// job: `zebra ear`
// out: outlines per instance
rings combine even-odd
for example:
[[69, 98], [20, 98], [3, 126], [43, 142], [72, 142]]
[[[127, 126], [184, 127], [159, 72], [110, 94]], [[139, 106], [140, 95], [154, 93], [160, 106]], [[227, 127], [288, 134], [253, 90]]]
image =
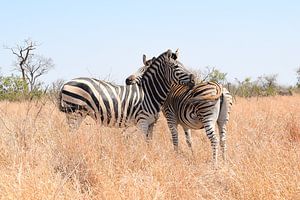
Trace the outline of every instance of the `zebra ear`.
[[143, 54], [143, 64], [146, 65], [146, 56], [147, 55]]
[[177, 49], [174, 54], [173, 52], [171, 57], [175, 60], [178, 58], [178, 49]]
[[174, 53], [173, 52], [171, 57], [175, 60], [177, 59], [177, 55]]
[[172, 52], [169, 48], [167, 51], [167, 54], [168, 58], [171, 58], [173, 53]]
[[150, 65], [156, 60], [156, 57], [153, 57], [151, 60], [151, 64]]
[[129, 75], [131, 76], [127, 77], [125, 81], [126, 85], [132, 85], [136, 83], [135, 78], [136, 80], [136, 76], [134, 75]]
[[148, 67], [149, 66], [153, 63], [153, 57], [151, 60], [148, 60], [143, 64]]
[[178, 48], [175, 52], [177, 59], [179, 54], [179, 50]]

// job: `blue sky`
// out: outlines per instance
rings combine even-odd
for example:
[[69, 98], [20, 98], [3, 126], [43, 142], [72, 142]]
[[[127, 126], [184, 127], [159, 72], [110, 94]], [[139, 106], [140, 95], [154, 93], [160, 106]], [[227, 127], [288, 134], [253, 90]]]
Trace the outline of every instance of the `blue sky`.
[[142, 53], [151, 57], [156, 56], [168, 49], [180, 50], [180, 61], [190, 68], [203, 70], [207, 65], [228, 73], [228, 79], [232, 81], [236, 78], [241, 80], [248, 76], [254, 78], [264, 74], [278, 74], [278, 79], [281, 84], [291, 85], [296, 83], [296, 70], [300, 65], [300, 1], [230, 1], [181, 1], [177, 0], [169, 1], [61, 1], [54, 0], [49, 1], [11, 1], [0, 2], [0, 60], [1, 74], [7, 75], [12, 73], [12, 65], [14, 57], [9, 50], [3, 49], [2, 45], [13, 46], [21, 42], [28, 37], [40, 43], [37, 53], [54, 59], [55, 68], [42, 78], [47, 84], [58, 79], [69, 79], [81, 76], [91, 76], [103, 79], [109, 79], [118, 83], [123, 83], [125, 78], [142, 65]]

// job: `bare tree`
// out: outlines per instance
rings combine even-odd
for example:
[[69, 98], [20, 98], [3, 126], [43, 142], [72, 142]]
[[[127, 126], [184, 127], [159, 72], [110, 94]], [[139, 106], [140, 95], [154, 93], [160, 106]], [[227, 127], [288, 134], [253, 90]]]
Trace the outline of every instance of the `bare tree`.
[[37, 79], [41, 76], [47, 73], [48, 73], [48, 71], [54, 67], [53, 62], [51, 58], [46, 58], [43, 56], [39, 55], [35, 55], [33, 58], [29, 59], [27, 63], [25, 65], [25, 75], [30, 87], [30, 91], [32, 91], [36, 85], [37, 83]]
[[15, 63], [16, 69], [22, 73], [22, 78], [25, 83], [26, 81], [25, 70], [25, 66], [29, 59], [35, 55], [31, 52], [34, 51], [36, 48], [37, 44], [29, 39], [24, 40], [24, 44], [20, 46], [21, 45], [17, 45], [14, 47], [10, 48], [6, 47], [6, 48], [11, 50], [13, 54], [17, 57], [17, 59]]
[[10, 48], [6, 48], [11, 50], [11, 51], [17, 58], [15, 65], [16, 69], [21, 72], [22, 78], [24, 82], [28, 86], [29, 86], [30, 91], [34, 90], [37, 83], [37, 79], [41, 76], [47, 73], [48, 73], [48, 71], [54, 67], [54, 66], [53, 62], [51, 58], [47, 58], [43, 56], [34, 54], [33, 52], [35, 51], [38, 46], [38, 44], [30, 39], [26, 39], [22, 45], [17, 45], [14, 47]]
[[277, 87], [278, 86], [277, 81], [278, 74], [272, 74], [270, 75], [265, 75], [258, 77], [258, 84], [260, 84], [263, 89], [267, 89], [271, 88], [273, 89]]

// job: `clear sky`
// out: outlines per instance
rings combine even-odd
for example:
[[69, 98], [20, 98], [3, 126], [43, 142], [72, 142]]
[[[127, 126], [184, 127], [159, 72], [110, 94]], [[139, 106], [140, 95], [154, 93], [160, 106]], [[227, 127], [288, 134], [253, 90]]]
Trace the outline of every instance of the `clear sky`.
[[223, 72], [227, 72], [229, 80], [240, 79], [247, 77], [255, 78], [264, 74], [278, 74], [279, 83], [289, 85], [296, 84], [296, 68], [300, 67], [300, 1], [283, 1], [270, 0], [234, 1], [230, 0], [218, 1], [213, 0], [209, 1], [196, 0], [192, 1], [175, 0], [145, 1], [116, 1], [112, 0], [102, 1], [69, 1], [65, 0], [39, 1], [28, 0], [24, 1], [11, 0], [0, 2], [0, 60], [1, 74], [10, 74], [14, 57], [11, 52], [1, 47], [4, 45], [13, 46], [27, 38], [41, 43], [37, 53], [50, 57], [54, 60], [55, 68], [44, 77], [44, 82], [49, 83], [58, 79], [69, 79], [81, 76], [91, 76], [103, 79], [108, 78], [118, 83], [123, 83], [125, 78], [142, 65], [142, 54], [146, 54], [149, 58], [158, 55], [168, 49], [180, 50], [180, 61], [190, 68], [203, 70], [206, 66], [215, 67]]

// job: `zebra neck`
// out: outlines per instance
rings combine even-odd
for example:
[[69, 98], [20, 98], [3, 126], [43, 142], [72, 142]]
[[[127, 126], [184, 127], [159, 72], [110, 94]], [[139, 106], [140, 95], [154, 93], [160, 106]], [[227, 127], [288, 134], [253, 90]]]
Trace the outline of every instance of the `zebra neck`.
[[171, 86], [166, 79], [166, 78], [159, 76], [155, 76], [152, 74], [149, 76], [145, 76], [143, 77], [142, 88], [144, 92], [145, 96], [144, 105], [146, 111], [150, 113], [154, 114], [159, 112], [161, 107], [165, 101], [170, 91]]

